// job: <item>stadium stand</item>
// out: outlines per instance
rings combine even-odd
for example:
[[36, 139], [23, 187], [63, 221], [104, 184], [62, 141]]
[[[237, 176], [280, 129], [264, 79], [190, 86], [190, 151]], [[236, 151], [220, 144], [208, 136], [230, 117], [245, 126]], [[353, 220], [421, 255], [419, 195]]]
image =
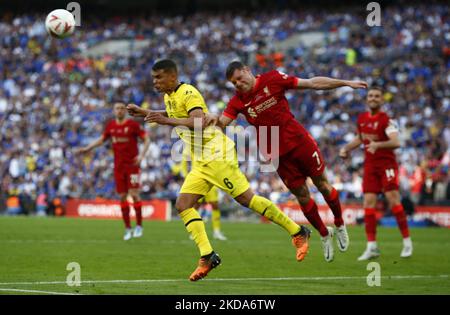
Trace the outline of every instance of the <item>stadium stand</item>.
[[[112, 170], [112, 154], [107, 147], [98, 149], [91, 155], [81, 158], [74, 156], [73, 149], [90, 142], [102, 132], [104, 124], [111, 116], [113, 98], [161, 110], [163, 104], [160, 96], [153, 91], [149, 72], [154, 61], [163, 57], [175, 58], [181, 66], [182, 80], [196, 85], [202, 92], [211, 110], [220, 113], [233, 92], [224, 75], [227, 64], [237, 58], [251, 63], [256, 73], [275, 68], [305, 78], [315, 75], [323, 75], [348, 79], [361, 79], [384, 87], [385, 109], [395, 117], [400, 125], [403, 147], [397, 152], [401, 165], [401, 189], [403, 196], [416, 204], [450, 204], [450, 23], [449, 6], [438, 4], [390, 6], [384, 10], [386, 23], [379, 27], [367, 27], [364, 15], [338, 11], [334, 14], [318, 10], [305, 12], [298, 10], [266, 12], [246, 14], [199, 12], [188, 16], [151, 14], [132, 18], [125, 15], [103, 19], [92, 17], [83, 20], [82, 28], [71, 38], [59, 41], [51, 40], [45, 31], [42, 16], [35, 14], [0, 14], [0, 193], [1, 209], [6, 209], [6, 201], [13, 196], [19, 196], [22, 213], [32, 213], [59, 198], [64, 202], [68, 198], [115, 198]], [[362, 151], [355, 153], [347, 163], [338, 159], [338, 149], [353, 136], [357, 114], [364, 110], [364, 93], [340, 89], [326, 93], [294, 92], [289, 96], [295, 114], [317, 140], [328, 164], [328, 174], [340, 192], [343, 201], [361, 198], [361, 175]], [[172, 144], [177, 138], [171, 138], [170, 128], [156, 128], [147, 126], [152, 142], [142, 166], [143, 199], [164, 198], [174, 200], [183, 181], [177, 171], [177, 165], [170, 157]], [[241, 166], [248, 175], [252, 186], [257, 192], [277, 202], [289, 200], [291, 196], [275, 174], [262, 174], [256, 171], [259, 164], [243, 161]], [[100, 44], [119, 40], [129, 41], [128, 53], [119, 55], [93, 53]], [[299, 34], [324, 34], [319, 44], [308, 45], [300, 40], [294, 45], [282, 45], [293, 36]], [[246, 126], [242, 119], [237, 123]], [[389, 38], [385, 34], [397, 34]]]

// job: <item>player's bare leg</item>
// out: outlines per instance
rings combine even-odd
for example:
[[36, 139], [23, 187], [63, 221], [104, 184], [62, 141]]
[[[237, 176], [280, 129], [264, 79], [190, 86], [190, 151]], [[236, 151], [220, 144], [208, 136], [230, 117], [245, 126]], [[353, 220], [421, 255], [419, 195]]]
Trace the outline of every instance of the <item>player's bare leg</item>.
[[332, 240], [333, 232], [332, 228], [327, 228], [323, 222], [319, 214], [317, 205], [313, 199], [311, 198], [309, 190], [305, 182], [300, 187], [290, 190], [296, 197], [300, 205], [305, 216], [308, 220], [320, 234], [321, 238], [324, 257], [327, 262], [331, 262], [334, 258], [334, 251], [333, 244]]
[[175, 206], [180, 215], [180, 216], [184, 223], [187, 231], [191, 234], [200, 251], [200, 259], [196, 268], [189, 278], [192, 281], [196, 281], [206, 277], [209, 272], [221, 263], [220, 257], [214, 252], [207, 236], [204, 223], [196, 209], [194, 207], [202, 196], [203, 195], [182, 193], [178, 197]]
[[133, 200], [133, 206], [135, 210], [136, 218], [136, 226], [133, 231], [133, 236], [134, 238], [138, 238], [143, 236], [142, 217], [142, 205], [141, 200], [139, 194], [139, 190], [137, 189], [129, 189], [129, 194], [132, 198]]
[[120, 197], [121, 207], [122, 216], [125, 226], [125, 233], [123, 237], [123, 238], [126, 242], [132, 238], [132, 232], [130, 220], [130, 210], [129, 205], [127, 199], [128, 194], [126, 193], [120, 193]]
[[308, 252], [309, 244], [310, 230], [303, 226], [297, 224], [285, 214], [271, 201], [263, 197], [254, 194], [252, 190], [249, 189], [234, 199], [242, 205], [251, 209], [284, 228], [292, 237], [292, 243], [296, 249], [296, 257], [298, 261], [302, 261]]
[[412, 255], [413, 249], [412, 241], [410, 237], [407, 219], [405, 212], [401, 203], [401, 199], [400, 194], [398, 190], [393, 190], [385, 192], [386, 199], [388, 200], [389, 206], [397, 221], [397, 223], [403, 238], [403, 248], [400, 256], [403, 258], [409, 257]]
[[377, 195], [374, 193], [364, 193], [364, 199], [363, 204], [365, 213], [364, 218], [366, 235], [368, 240], [366, 249], [362, 255], [357, 259], [360, 261], [376, 258], [380, 256], [380, 252], [377, 246], [376, 239], [376, 230], [377, 222], [375, 205], [376, 207]]
[[336, 241], [339, 249], [342, 253], [347, 250], [349, 245], [349, 238], [347, 230], [342, 217], [342, 211], [338, 193], [336, 189], [329, 183], [324, 170], [324, 172], [319, 176], [315, 176], [311, 178], [314, 184], [322, 194], [325, 200], [333, 213], [334, 217], [334, 221], [336, 228]]

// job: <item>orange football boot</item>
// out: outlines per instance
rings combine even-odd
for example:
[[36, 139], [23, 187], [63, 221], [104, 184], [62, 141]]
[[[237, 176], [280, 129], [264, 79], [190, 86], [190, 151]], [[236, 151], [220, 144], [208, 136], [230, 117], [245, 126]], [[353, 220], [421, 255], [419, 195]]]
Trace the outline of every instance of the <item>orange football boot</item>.
[[296, 234], [296, 235], [292, 237], [292, 242], [293, 246], [297, 248], [296, 257], [297, 261], [299, 261], [299, 262], [303, 260], [307, 254], [309, 247], [309, 240], [311, 232], [309, 229], [304, 226], [301, 226], [300, 232]]
[[196, 281], [201, 279], [207, 276], [208, 273], [213, 269], [220, 265], [221, 261], [219, 255], [214, 252], [211, 253], [211, 254], [205, 257], [201, 257], [199, 261], [198, 266], [194, 271], [189, 277], [190, 281]]

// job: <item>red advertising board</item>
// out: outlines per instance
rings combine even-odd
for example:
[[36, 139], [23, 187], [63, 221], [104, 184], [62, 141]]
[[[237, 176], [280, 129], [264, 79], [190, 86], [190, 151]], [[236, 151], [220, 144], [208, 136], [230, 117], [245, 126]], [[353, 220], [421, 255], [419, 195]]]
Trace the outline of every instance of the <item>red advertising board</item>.
[[[417, 221], [425, 219], [429, 219], [439, 225], [450, 228], [450, 207], [418, 206], [416, 208], [412, 218]], [[364, 210], [361, 205], [355, 204], [343, 204], [342, 209], [344, 222], [349, 225], [356, 224], [356, 220], [359, 218], [363, 218], [364, 214]], [[307, 224], [308, 222], [301, 210], [300, 206], [296, 203], [285, 203], [283, 204], [279, 204], [280, 209], [296, 222], [300, 224]], [[334, 218], [330, 209], [325, 205], [319, 205], [319, 214], [326, 225], [333, 224]]]
[[[71, 217], [100, 218], [120, 219], [122, 217], [120, 205], [120, 201], [112, 200], [93, 200], [71, 199], [67, 201], [66, 208], [66, 216]], [[156, 220], [171, 221], [171, 206], [170, 201], [155, 199], [156, 200], [142, 201], [142, 216], [144, 220]], [[132, 203], [130, 203], [130, 215], [133, 219], [135, 216], [135, 212]]]
[[441, 226], [444, 226], [450, 228], [450, 207], [434, 206], [418, 206], [415, 210], [413, 217], [415, 220], [419, 220], [428, 219]]

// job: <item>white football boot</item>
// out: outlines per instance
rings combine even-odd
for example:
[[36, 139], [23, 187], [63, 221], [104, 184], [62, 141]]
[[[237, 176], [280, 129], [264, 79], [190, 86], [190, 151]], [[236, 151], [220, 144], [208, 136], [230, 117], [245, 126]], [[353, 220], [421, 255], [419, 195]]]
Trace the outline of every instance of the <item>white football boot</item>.
[[412, 256], [413, 251], [413, 247], [411, 238], [409, 237], [403, 239], [403, 247], [402, 251], [400, 255], [401, 258], [406, 258]]
[[214, 230], [213, 234], [213, 238], [219, 240], [224, 241], [228, 240], [227, 239], [223, 233], [219, 230]]
[[333, 261], [334, 257], [334, 251], [332, 237], [333, 239], [334, 232], [333, 228], [329, 227], [327, 227], [328, 233], [328, 235], [324, 237], [321, 237], [323, 251], [325, 260], [329, 262]]
[[358, 261], [363, 261], [372, 259], [376, 258], [380, 256], [380, 252], [378, 248], [377, 247], [376, 242], [368, 242], [367, 245], [366, 249], [362, 255], [358, 258]]
[[131, 239], [132, 237], [132, 230], [130, 229], [126, 229], [125, 232], [123, 239], [125, 241], [127, 241]]
[[349, 244], [349, 238], [347, 230], [345, 224], [344, 224], [339, 227], [336, 227], [336, 242], [338, 247], [341, 252], [345, 252], [348, 248]]
[[134, 238], [138, 238], [143, 236], [143, 228], [140, 226], [136, 226], [133, 231], [133, 236]]

